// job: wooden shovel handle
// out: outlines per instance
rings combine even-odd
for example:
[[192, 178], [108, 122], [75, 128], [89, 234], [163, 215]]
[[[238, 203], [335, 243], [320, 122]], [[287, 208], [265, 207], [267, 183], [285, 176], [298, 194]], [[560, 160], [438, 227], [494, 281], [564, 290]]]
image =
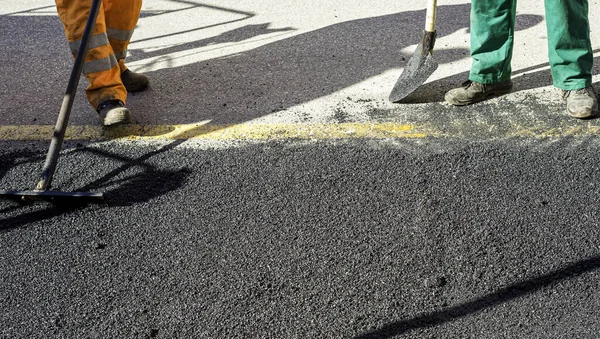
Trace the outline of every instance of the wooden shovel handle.
[[437, 9], [437, 0], [427, 0], [426, 18], [425, 31], [428, 32], [435, 32], [436, 21]]

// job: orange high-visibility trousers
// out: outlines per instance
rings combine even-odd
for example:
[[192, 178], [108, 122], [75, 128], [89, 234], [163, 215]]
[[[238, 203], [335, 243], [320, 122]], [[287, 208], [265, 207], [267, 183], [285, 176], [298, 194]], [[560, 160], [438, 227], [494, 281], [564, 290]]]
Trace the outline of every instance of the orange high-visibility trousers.
[[[88, 51], [83, 68], [83, 72], [90, 85], [86, 89], [87, 100], [95, 110], [104, 101], [117, 99], [126, 102], [127, 92], [120, 78], [121, 73], [126, 70], [124, 60], [131, 37], [140, 15], [142, 0], [103, 0], [94, 29], [89, 41]], [[92, 0], [55, 0], [58, 14], [63, 24], [65, 33], [74, 57], [79, 49], [86, 21], [90, 12]]]

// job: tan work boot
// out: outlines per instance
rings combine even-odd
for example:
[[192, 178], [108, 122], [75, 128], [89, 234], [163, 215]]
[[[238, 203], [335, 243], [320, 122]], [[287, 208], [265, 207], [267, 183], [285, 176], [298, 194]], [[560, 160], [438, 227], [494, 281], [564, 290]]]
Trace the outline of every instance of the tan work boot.
[[491, 96], [495, 96], [508, 93], [512, 88], [512, 81], [509, 80], [505, 82], [492, 84], [484, 84], [467, 80], [461, 87], [453, 89], [447, 92], [445, 96], [446, 101], [453, 105], [459, 106], [468, 105], [485, 100]]
[[121, 73], [121, 80], [125, 87], [128, 92], [138, 92], [146, 90], [148, 88], [150, 81], [149, 77], [143, 74], [139, 73], [134, 73], [128, 69]]
[[566, 99], [566, 111], [570, 116], [581, 119], [593, 117], [598, 114], [598, 104], [595, 91], [590, 85], [588, 87], [576, 90], [562, 90], [562, 96], [565, 101]]
[[131, 114], [129, 110], [125, 107], [123, 102], [119, 100], [108, 100], [98, 105], [97, 111], [104, 126], [111, 126], [129, 123], [131, 122]]

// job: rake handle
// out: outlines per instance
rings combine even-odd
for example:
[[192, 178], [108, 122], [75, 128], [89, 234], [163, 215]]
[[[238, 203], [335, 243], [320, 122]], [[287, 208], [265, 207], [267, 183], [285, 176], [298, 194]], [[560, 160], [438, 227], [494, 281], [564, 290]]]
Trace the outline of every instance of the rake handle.
[[45, 191], [49, 189], [56, 166], [62, 145], [74, 99], [88, 48], [88, 43], [94, 28], [101, 4], [101, 0], [93, 0], [81, 41], [80, 47], [78, 50], [61, 107], [49, 149], [40, 179], [35, 188], [36, 191]]

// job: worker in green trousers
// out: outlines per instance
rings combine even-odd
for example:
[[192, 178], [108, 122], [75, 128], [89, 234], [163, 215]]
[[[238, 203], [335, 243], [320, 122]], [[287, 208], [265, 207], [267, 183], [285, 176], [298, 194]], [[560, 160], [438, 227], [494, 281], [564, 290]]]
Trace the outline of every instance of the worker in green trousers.
[[[575, 118], [587, 118], [595, 116], [598, 111], [596, 95], [591, 85], [591, 72], [593, 64], [593, 56], [590, 38], [590, 28], [588, 18], [588, 0], [545, 0], [546, 21], [548, 36], [548, 55], [554, 86], [561, 90], [562, 96], [566, 101], [567, 113]], [[481, 101], [491, 96], [508, 93], [512, 89], [511, 72], [511, 64], [513, 49], [516, 12], [516, 0], [472, 0], [470, 32], [472, 65], [469, 80], [460, 87], [449, 91], [444, 98], [450, 103], [457, 106], [466, 105]]]

